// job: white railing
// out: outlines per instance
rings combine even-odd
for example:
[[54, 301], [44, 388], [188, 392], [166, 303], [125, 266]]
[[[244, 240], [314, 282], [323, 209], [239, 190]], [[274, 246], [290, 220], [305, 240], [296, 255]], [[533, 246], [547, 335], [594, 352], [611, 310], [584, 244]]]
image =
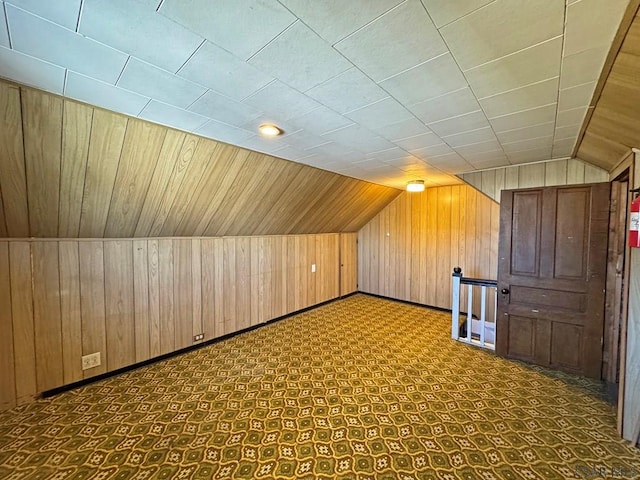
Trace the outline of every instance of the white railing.
[[[463, 277], [461, 267], [456, 267], [452, 276], [452, 339], [489, 349], [495, 350], [497, 306], [497, 281]], [[479, 318], [474, 313], [474, 306], [478, 308], [478, 300], [474, 301], [474, 290], [479, 290]], [[466, 312], [461, 312], [460, 305], [466, 295]], [[465, 292], [461, 286], [467, 287]]]

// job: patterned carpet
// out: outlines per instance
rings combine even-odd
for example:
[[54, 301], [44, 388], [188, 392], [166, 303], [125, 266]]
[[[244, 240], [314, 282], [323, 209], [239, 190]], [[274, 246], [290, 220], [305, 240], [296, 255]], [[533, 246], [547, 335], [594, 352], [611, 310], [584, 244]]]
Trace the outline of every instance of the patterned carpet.
[[614, 409], [605, 400], [599, 383], [496, 358], [494, 354], [450, 340], [450, 314], [359, 294], [295, 316], [214, 345], [113, 378], [0, 414], [0, 479], [249, 479], [253, 478], [306, 479], [511, 479], [640, 478], [640, 452], [617, 438]]

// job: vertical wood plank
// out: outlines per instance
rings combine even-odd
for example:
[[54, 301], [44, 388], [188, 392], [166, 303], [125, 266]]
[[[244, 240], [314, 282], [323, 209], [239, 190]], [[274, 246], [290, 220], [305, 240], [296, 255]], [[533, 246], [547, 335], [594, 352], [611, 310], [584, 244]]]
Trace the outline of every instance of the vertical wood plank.
[[193, 260], [192, 255], [192, 241], [189, 239], [173, 239], [173, 252], [174, 270], [173, 275], [174, 320], [175, 330], [174, 349], [176, 350], [185, 348], [193, 344], [193, 337], [195, 332], [193, 330], [193, 299], [192, 264]]
[[547, 162], [545, 170], [545, 186], [566, 185], [567, 183], [567, 160], [559, 160], [557, 161]]
[[59, 214], [58, 236], [72, 238], [78, 236], [79, 231], [82, 201], [91, 132], [93, 113], [93, 108], [76, 102], [64, 99], [64, 105], [62, 135], [62, 151], [60, 181]]
[[225, 330], [224, 311], [225, 296], [226, 294], [224, 288], [224, 246], [222, 238], [216, 238], [214, 241], [214, 260], [215, 258], [214, 273], [215, 277], [214, 282], [215, 290], [214, 294], [215, 298], [214, 302], [215, 312], [214, 316], [216, 337], [224, 335]]
[[252, 326], [260, 323], [260, 290], [261, 286], [260, 284], [261, 280], [260, 261], [260, 239], [257, 237], [250, 237], [251, 275], [251, 305], [250, 309], [251, 323]]
[[519, 166], [514, 166], [510, 167], [505, 167], [505, 189], [509, 190], [510, 189], [515, 189], [519, 188]]
[[536, 163], [538, 164], [522, 165], [518, 166], [519, 171], [518, 175], [519, 181], [519, 188], [524, 188], [540, 186], [544, 185], [545, 177], [545, 163]]
[[11, 283], [11, 304], [14, 351], [16, 400], [18, 405], [31, 401], [37, 393], [36, 380], [36, 360], [34, 343], [35, 337], [33, 311], [32, 278], [30, 244], [26, 242], [9, 242], [10, 277]]
[[223, 240], [223, 276], [224, 294], [224, 334], [232, 333], [237, 330], [237, 319], [236, 314], [237, 298], [236, 267], [236, 239], [233, 237], [225, 237]]
[[309, 296], [309, 276], [308, 272], [311, 264], [310, 256], [308, 248], [309, 244], [307, 237], [309, 236], [296, 236], [296, 252], [295, 254], [297, 258], [296, 271], [296, 309], [300, 309], [313, 304]]
[[449, 266], [448, 271], [444, 271], [442, 275], [442, 281], [447, 283], [448, 300], [446, 300], [447, 308], [454, 308], [451, 304], [452, 292], [451, 275], [453, 268], [460, 264], [460, 245], [464, 242], [464, 238], [460, 232], [460, 224], [464, 209], [460, 207], [462, 186], [452, 186], [451, 189], [450, 229], [451, 233], [450, 238], [450, 249]]
[[436, 250], [437, 254], [436, 265], [436, 301], [435, 305], [442, 308], [450, 308], [451, 293], [451, 283], [449, 280], [449, 274], [453, 268], [450, 264], [452, 243], [451, 214], [451, 207], [452, 187], [443, 187], [438, 189], [437, 235], [437, 243]]
[[4, 210], [4, 206], [2, 196], [1, 185], [0, 187], [0, 238], [4, 238], [8, 237], [8, 234], [6, 220]]
[[11, 285], [10, 274], [9, 251], [9, 242], [0, 242], [0, 306], [0, 331], [2, 331], [2, 335], [0, 335], [0, 410], [10, 409], [16, 406], [16, 385], [14, 355], [14, 339], [12, 319]]
[[62, 333], [60, 311], [60, 297], [58, 247], [57, 242], [32, 242], [31, 246], [33, 277], [33, 304], [36, 359], [36, 376], [38, 393], [63, 385], [64, 381], [62, 345]]
[[172, 239], [160, 239], [158, 242], [158, 269], [159, 285], [160, 349], [160, 354], [168, 353], [175, 350], [175, 330], [174, 307], [174, 267], [173, 244]]
[[427, 208], [431, 209], [428, 218], [426, 234], [427, 240], [427, 246], [425, 251], [428, 256], [429, 262], [426, 266], [427, 288], [427, 292], [426, 301], [427, 305], [436, 306], [438, 299], [438, 276], [437, 278], [438, 265], [437, 258], [433, 258], [433, 253], [438, 251], [438, 240], [442, 237], [438, 235], [438, 209], [433, 207], [439, 207], [439, 200], [440, 188], [427, 189]]
[[0, 159], [0, 187], [2, 193], [5, 219], [9, 236], [14, 237], [29, 237], [29, 216], [27, 198], [27, 193], [21, 104], [19, 88], [0, 81]]
[[161, 336], [160, 313], [160, 299], [161, 293], [160, 289], [159, 254], [159, 240], [154, 239], [148, 241], [147, 246], [148, 261], [149, 303], [149, 356], [152, 358], [161, 355]]
[[297, 292], [298, 286], [296, 282], [296, 268], [299, 260], [298, 255], [299, 253], [296, 247], [297, 244], [295, 235], [288, 235], [284, 237], [287, 244], [286, 248], [288, 253], [286, 257], [286, 279], [288, 287], [287, 290], [287, 314], [298, 310], [297, 303]]
[[102, 241], [84, 241], [79, 243], [81, 311], [82, 325], [82, 354], [86, 355], [101, 352], [101, 365], [84, 371], [84, 379], [107, 372], [108, 354], [106, 340], [105, 311], [104, 248]]
[[419, 259], [419, 290], [420, 294], [418, 298], [419, 303], [428, 304], [428, 289], [433, 285], [429, 283], [429, 277], [428, 272], [431, 268], [428, 257], [429, 249], [429, 232], [428, 230], [431, 218], [436, 213], [430, 210], [429, 200], [433, 200], [433, 195], [430, 188], [420, 194], [420, 201], [418, 207], [421, 213], [419, 222], [420, 234], [419, 250], [420, 254]]
[[204, 341], [217, 337], [216, 326], [216, 314], [215, 293], [216, 289], [215, 280], [215, 265], [217, 261], [215, 257], [215, 248], [214, 239], [204, 237], [201, 241], [201, 253], [202, 295], [202, 333], [204, 333]]
[[58, 246], [59, 250], [60, 286], [60, 303], [62, 340], [64, 383], [69, 384], [83, 379], [83, 374], [81, 366], [82, 348], [82, 329], [80, 283], [79, 248], [79, 241], [61, 241]]
[[495, 194], [493, 197], [495, 201], [500, 202], [501, 191], [505, 189], [506, 175], [506, 168], [495, 169], [496, 176], [495, 183]]
[[194, 335], [203, 333], [202, 304], [202, 264], [201, 243], [201, 239], [191, 239], [192, 263], [192, 330]]
[[481, 172], [482, 184], [482, 192], [491, 198], [495, 198], [496, 192], [496, 170], [488, 170]]
[[108, 370], [115, 370], [135, 363], [135, 316], [134, 293], [134, 275], [132, 242], [128, 240], [104, 241], [104, 252], [106, 340], [107, 346]]
[[149, 271], [149, 256], [147, 240], [135, 240], [132, 242], [133, 254], [133, 277], [134, 299], [135, 361], [141, 362], [151, 358], [150, 341], [150, 334], [151, 330], [150, 319]]
[[250, 237], [237, 237], [235, 243], [235, 268], [236, 272], [235, 276], [236, 284], [236, 330], [242, 330], [251, 326], [251, 241]]
[[272, 274], [271, 279], [271, 290], [272, 294], [271, 301], [271, 310], [270, 319], [276, 318], [282, 316], [284, 313], [283, 302], [283, 273], [281, 260], [283, 255], [281, 237], [270, 237], [271, 253], [271, 262], [270, 260]]
[[582, 161], [575, 159], [568, 159], [567, 162], [567, 184], [579, 184], [584, 183], [585, 177], [585, 165]]
[[604, 170], [595, 166], [585, 163], [584, 168], [585, 175], [584, 178], [585, 183], [593, 183], [606, 182], [609, 180], [608, 173]]

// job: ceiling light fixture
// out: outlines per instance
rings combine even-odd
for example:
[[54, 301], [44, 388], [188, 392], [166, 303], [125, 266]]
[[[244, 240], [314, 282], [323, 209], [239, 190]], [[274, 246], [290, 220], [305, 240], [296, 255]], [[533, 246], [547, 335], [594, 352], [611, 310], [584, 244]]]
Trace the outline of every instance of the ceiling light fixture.
[[425, 190], [425, 187], [424, 180], [414, 180], [408, 182], [406, 188], [407, 192], [421, 192]]
[[278, 136], [284, 133], [282, 129], [281, 129], [277, 126], [273, 124], [263, 124], [259, 126], [259, 130], [262, 135], [268, 137], [273, 137]]

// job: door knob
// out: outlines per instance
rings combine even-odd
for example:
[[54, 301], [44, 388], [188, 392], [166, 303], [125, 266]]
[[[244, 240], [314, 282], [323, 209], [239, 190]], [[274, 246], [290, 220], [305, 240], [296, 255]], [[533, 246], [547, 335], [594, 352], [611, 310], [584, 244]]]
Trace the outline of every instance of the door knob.
[[510, 293], [510, 290], [506, 288], [503, 288], [501, 291], [502, 294], [506, 295]]

